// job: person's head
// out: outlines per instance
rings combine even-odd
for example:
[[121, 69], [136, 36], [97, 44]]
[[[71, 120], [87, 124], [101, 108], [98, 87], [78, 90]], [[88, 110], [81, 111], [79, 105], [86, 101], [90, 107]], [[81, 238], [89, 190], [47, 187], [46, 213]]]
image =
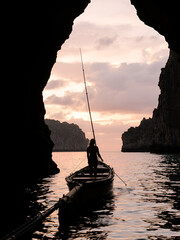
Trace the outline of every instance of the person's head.
[[95, 139], [91, 139], [89, 144], [90, 146], [94, 146], [95, 144]]

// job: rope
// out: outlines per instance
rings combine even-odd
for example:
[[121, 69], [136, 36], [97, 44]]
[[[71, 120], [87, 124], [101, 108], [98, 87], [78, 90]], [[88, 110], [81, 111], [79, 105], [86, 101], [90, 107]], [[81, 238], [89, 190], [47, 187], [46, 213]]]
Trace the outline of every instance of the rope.
[[73, 172], [77, 170], [77, 169], [81, 164], [81, 163], [85, 161], [85, 159], [84, 159], [79, 163], [78, 164], [73, 170]]

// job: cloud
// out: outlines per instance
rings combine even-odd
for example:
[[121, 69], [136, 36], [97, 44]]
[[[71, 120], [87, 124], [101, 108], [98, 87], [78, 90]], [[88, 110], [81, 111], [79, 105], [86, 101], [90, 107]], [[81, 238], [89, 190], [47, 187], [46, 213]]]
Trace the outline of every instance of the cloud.
[[[98, 145], [104, 142], [105, 149], [110, 149], [108, 144], [116, 145], [116, 149], [120, 149], [120, 141], [121, 133], [131, 125], [138, 125], [139, 121], [144, 117], [149, 117], [152, 113], [152, 111], [157, 105], [159, 90], [157, 86], [161, 67], [164, 67], [168, 52], [168, 46], [163, 37], [153, 29], [147, 26], [137, 18], [136, 9], [126, 0], [113, 0], [113, 2], [106, 0], [100, 0], [91, 2], [86, 9], [85, 13], [76, 19], [70, 37], [63, 45], [57, 56], [57, 62], [52, 69], [51, 80], [44, 91], [44, 97], [46, 105], [47, 116], [67, 121], [68, 120], [76, 123], [90, 136], [91, 131], [89, 122], [81, 119], [88, 119], [83, 115], [87, 109], [86, 101], [85, 97], [80, 59], [79, 48], [82, 49], [91, 108], [95, 117], [95, 127], [97, 134]], [[57, 83], [56, 79], [62, 79], [61, 83]]]
[[[60, 61], [62, 62], [59, 62], [57, 61], [52, 70], [51, 75], [57, 77], [55, 78], [59, 78], [63, 79], [64, 83], [64, 84], [69, 82], [70, 80], [74, 82], [80, 82], [82, 79], [82, 71], [81, 64], [78, 62], [68, 63]], [[79, 59], [80, 61], [80, 58]]]
[[136, 113], [140, 111], [146, 113], [146, 112], [151, 113], [153, 109], [157, 106], [158, 95], [159, 93], [158, 82], [160, 73], [160, 69], [164, 66], [164, 61], [161, 61], [150, 64], [142, 63], [131, 63], [129, 64], [125, 63], [121, 64], [118, 68], [114, 68], [108, 64], [104, 63], [100, 65], [98, 62], [97, 67], [95, 63], [91, 67], [91, 72], [93, 72], [90, 79], [93, 83], [89, 88], [90, 96], [92, 104], [92, 108], [96, 111], [121, 112], [121, 113], [126, 112], [131, 112]]
[[60, 112], [53, 113], [45, 116], [47, 117], [45, 118], [52, 119], [56, 119], [60, 121], [61, 122], [63, 122], [66, 118], [66, 114], [64, 112], [60, 111]]
[[101, 49], [105, 48], [112, 45], [115, 41], [117, 37], [118, 36], [113, 36], [115, 37], [104, 37], [97, 40], [97, 44], [96, 49], [100, 50]]
[[[96, 135], [98, 145], [105, 150], [110, 149], [121, 149], [121, 134], [131, 126], [137, 126], [142, 118], [151, 116], [153, 110], [157, 105], [159, 92], [158, 83], [161, 68], [165, 66], [166, 58], [164, 58], [152, 63], [123, 63], [118, 66], [116, 66], [103, 62], [85, 63], [86, 75], [88, 91]], [[82, 71], [76, 72], [75, 68], [79, 67], [80, 63], [63, 63], [59, 62], [57, 66], [64, 70], [62, 71], [53, 72], [61, 79], [65, 79], [69, 86], [69, 90], [64, 91], [64, 95], [52, 94], [45, 99], [46, 108], [48, 117], [78, 124], [86, 134], [88, 138], [92, 137], [90, 122], [84, 119], [89, 119], [85, 93], [81, 87], [74, 92], [74, 84], [80, 85], [80, 81], [83, 85]], [[70, 74], [70, 69], [77, 74], [73, 75]], [[51, 107], [55, 107], [52, 113], [51, 111]]]
[[59, 79], [57, 80], [50, 80], [46, 86], [46, 90], [50, 90], [55, 89], [66, 86], [67, 83], [63, 80]]
[[60, 97], [54, 94], [50, 96], [45, 99], [45, 104], [48, 105], [61, 105], [61, 107], [63, 107], [78, 111], [84, 110], [85, 102], [85, 98], [82, 93], [76, 92], [72, 92], [66, 91], [68, 92], [65, 92], [64, 96], [60, 96]]
[[[81, 46], [86, 61], [95, 62], [93, 61], [106, 62], [139, 62], [145, 61], [150, 63], [152, 56], [154, 53], [167, 48], [167, 44], [162, 36], [153, 29], [146, 26], [138, 19], [136, 20], [139, 21], [134, 24], [134, 22], [121, 23], [120, 21], [113, 25], [109, 24], [99, 25], [95, 23], [82, 21], [75, 23], [72, 33], [69, 40], [65, 43], [58, 58], [64, 61], [79, 61], [80, 58], [79, 53], [79, 49]], [[146, 50], [149, 49], [149, 53], [144, 59], [144, 51], [148, 51]]]
[[[92, 111], [98, 112], [119, 113], [137, 113], [142, 112], [151, 114], [153, 110], [157, 105], [158, 97], [159, 93], [158, 82], [161, 68], [165, 66], [165, 58], [150, 64], [144, 63], [122, 63], [120, 66], [116, 67], [108, 63], [85, 63], [86, 75], [88, 87], [88, 92], [92, 109]], [[86, 101], [84, 92], [82, 92], [82, 87], [78, 88], [79, 84], [75, 92], [71, 87], [71, 82], [75, 81], [77, 85], [80, 81], [83, 85], [82, 71], [78, 71], [74, 76], [69, 73], [71, 68], [74, 73], [75, 68], [79, 68], [80, 63], [58, 63], [58, 71], [55, 73], [61, 78], [63, 77], [67, 79], [69, 90], [64, 92], [64, 96], [58, 96], [54, 94], [45, 99], [45, 104], [55, 104], [70, 108], [75, 111], [85, 111]], [[63, 72], [59, 72], [59, 68], [63, 68]]]
[[68, 106], [73, 105], [73, 99], [70, 95], [66, 94], [66, 96], [60, 97], [59, 97], [54, 94], [50, 96], [45, 100], [45, 104], [54, 105], [65, 105], [63, 106], [70, 105]]

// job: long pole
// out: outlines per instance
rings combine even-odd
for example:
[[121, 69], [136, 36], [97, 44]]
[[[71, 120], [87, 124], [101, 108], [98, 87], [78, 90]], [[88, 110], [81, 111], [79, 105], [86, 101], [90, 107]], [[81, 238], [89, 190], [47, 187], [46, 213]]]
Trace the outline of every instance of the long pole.
[[95, 140], [95, 144], [96, 142], [95, 133], [92, 119], [91, 110], [89, 100], [87, 88], [85, 73], [83, 61], [81, 47], [80, 49], [80, 53], [81, 61], [83, 76], [85, 89], [86, 97], [88, 108], [90, 119], [92, 131], [94, 140]]
[[[86, 96], [88, 108], [90, 119], [92, 131], [95, 142], [96, 145], [96, 141], [94, 128], [92, 118], [90, 105], [89, 100], [87, 88], [85, 73], [83, 61], [81, 47], [80, 49], [80, 53], [82, 68], [84, 83]], [[115, 174], [125, 185], [126, 187], [127, 185], [119, 175], [115, 173]]]

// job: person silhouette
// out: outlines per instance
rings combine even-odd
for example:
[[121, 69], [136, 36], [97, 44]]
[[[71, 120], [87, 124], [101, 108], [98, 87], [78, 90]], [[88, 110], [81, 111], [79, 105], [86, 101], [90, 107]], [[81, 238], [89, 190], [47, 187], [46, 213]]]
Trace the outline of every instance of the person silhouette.
[[87, 148], [87, 153], [88, 163], [90, 170], [90, 174], [92, 177], [93, 172], [95, 177], [97, 174], [97, 170], [98, 160], [97, 155], [103, 162], [103, 160], [99, 152], [99, 150], [97, 146], [96, 147], [95, 139], [91, 139], [88, 147]]

